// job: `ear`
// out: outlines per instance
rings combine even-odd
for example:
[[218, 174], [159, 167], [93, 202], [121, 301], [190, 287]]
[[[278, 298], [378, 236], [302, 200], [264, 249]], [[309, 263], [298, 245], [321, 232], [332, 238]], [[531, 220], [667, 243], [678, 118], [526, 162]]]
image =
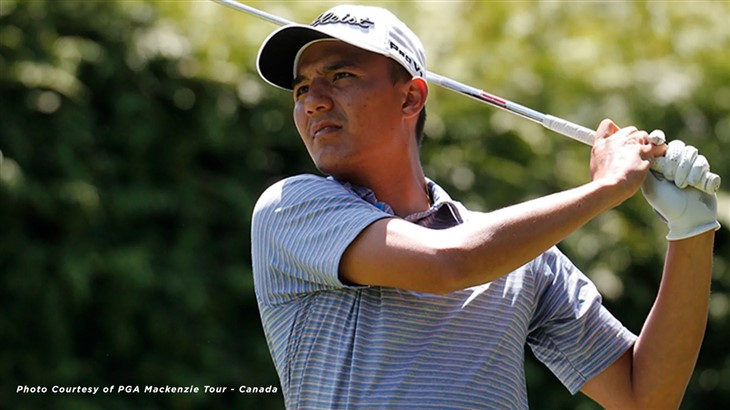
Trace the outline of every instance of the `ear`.
[[421, 77], [413, 77], [406, 85], [404, 102], [402, 106], [403, 112], [406, 117], [411, 117], [418, 116], [425, 104], [428, 96], [428, 87], [426, 81]]

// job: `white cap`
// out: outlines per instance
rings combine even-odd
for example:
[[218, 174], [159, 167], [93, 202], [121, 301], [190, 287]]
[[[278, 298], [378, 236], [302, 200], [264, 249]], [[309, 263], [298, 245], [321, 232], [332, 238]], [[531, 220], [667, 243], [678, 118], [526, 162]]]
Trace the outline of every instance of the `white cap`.
[[400, 64], [414, 77], [426, 77], [425, 52], [420, 40], [408, 27], [389, 11], [380, 7], [349, 5], [341, 5], [332, 8], [318, 17], [309, 25], [287, 25], [272, 33], [264, 42], [259, 51], [257, 65], [259, 73], [264, 80], [277, 87], [287, 90], [292, 90], [292, 82], [296, 74], [296, 64], [300, 54], [306, 46], [315, 41], [325, 39], [337, 39], [362, 49], [392, 58]]

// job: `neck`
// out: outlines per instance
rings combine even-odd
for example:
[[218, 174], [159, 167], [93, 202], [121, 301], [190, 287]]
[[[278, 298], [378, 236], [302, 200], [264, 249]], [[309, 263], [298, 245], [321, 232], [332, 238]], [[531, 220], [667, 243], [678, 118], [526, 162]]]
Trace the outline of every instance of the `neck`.
[[378, 200], [387, 203], [397, 215], [402, 217], [429, 209], [431, 205], [431, 200], [420, 161], [416, 156], [406, 164], [375, 169], [363, 177], [358, 178], [354, 177], [344, 179], [344, 180], [373, 190]]

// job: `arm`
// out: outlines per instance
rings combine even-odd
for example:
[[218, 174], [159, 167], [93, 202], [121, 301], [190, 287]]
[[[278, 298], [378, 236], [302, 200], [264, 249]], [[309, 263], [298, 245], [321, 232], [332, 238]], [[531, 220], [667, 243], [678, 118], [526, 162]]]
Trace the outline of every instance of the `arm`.
[[585, 384], [583, 392], [606, 408], [678, 408], [695, 365], [706, 326], [709, 296], [714, 234], [714, 230], [690, 238], [669, 242], [662, 279], [657, 298], [634, 347], [615, 363]]
[[[613, 365], [585, 385], [584, 392], [606, 407], [615, 408], [678, 408], [695, 365], [706, 325], [712, 264], [714, 233], [720, 226], [717, 220], [717, 197], [694, 189], [681, 189], [663, 178], [649, 174], [642, 188], [645, 198], [667, 222], [669, 229], [667, 236], [669, 242], [662, 279], [656, 300], [633, 349]], [[680, 170], [681, 161], [674, 164]]]
[[434, 231], [397, 219], [380, 220], [367, 227], [350, 245], [343, 255], [340, 265], [340, 276], [343, 281], [356, 284], [385, 286], [436, 293], [445, 293], [491, 281], [525, 264], [601, 213], [619, 204], [635, 193], [648, 172], [650, 161], [658, 152], [658, 148], [648, 144], [646, 133], [632, 128], [619, 129], [610, 120], [604, 120], [599, 128], [591, 157], [592, 182], [579, 187], [493, 212], [451, 229]]
[[580, 187], [485, 214], [474, 220], [446, 230], [432, 230], [395, 218], [376, 221], [362, 232], [350, 245], [343, 256], [340, 266], [340, 278], [351, 283], [393, 287], [435, 293], [445, 293], [491, 281], [527, 263], [602, 212], [610, 208], [615, 196], [616, 187], [598, 182], [593, 182]]

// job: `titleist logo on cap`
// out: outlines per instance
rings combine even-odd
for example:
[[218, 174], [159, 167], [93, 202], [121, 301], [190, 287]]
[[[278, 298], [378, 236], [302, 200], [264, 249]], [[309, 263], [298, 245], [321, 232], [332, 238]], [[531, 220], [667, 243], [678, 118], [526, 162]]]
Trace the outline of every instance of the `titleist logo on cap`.
[[343, 16], [339, 16], [335, 14], [330, 12], [319, 16], [310, 26], [315, 27], [320, 25], [333, 24], [346, 24], [360, 27], [365, 29], [369, 29], [374, 26], [375, 23], [367, 18], [359, 18], [355, 16], [350, 15], [349, 13]]

